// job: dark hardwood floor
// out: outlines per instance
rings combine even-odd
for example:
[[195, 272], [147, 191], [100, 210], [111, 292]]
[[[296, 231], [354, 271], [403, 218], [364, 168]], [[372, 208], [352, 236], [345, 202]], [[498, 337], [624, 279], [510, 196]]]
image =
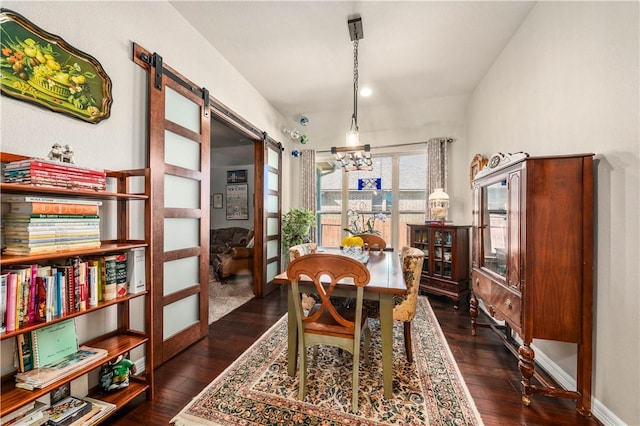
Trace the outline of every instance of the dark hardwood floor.
[[[454, 310], [451, 302], [446, 299], [430, 296], [430, 302], [443, 330], [455, 358], [485, 425], [601, 425], [596, 419], [583, 417], [575, 411], [575, 401], [534, 395], [530, 407], [522, 406], [520, 394], [520, 375], [517, 365], [517, 361], [503, 345], [501, 340], [489, 329], [478, 329], [478, 337], [471, 336], [469, 312]], [[209, 335], [156, 370], [155, 399], [149, 403], [141, 396], [109, 419], [105, 424], [126, 426], [133, 425], [167, 425], [172, 417], [255, 341], [261, 335], [286, 312], [286, 293], [277, 290], [263, 299], [254, 299], [210, 326]]]

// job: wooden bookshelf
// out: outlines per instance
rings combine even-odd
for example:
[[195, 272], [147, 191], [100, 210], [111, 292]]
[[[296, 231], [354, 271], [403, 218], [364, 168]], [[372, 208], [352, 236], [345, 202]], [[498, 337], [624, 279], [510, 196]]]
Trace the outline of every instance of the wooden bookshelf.
[[[126, 388], [110, 394], [90, 394], [89, 396], [115, 404], [117, 410], [139, 395], [145, 393], [148, 400], [153, 399], [153, 338], [151, 320], [151, 310], [153, 289], [150, 264], [151, 253], [150, 240], [150, 196], [150, 169], [138, 169], [121, 171], [107, 171], [108, 187], [116, 187], [115, 192], [104, 192], [28, 185], [2, 182], [0, 186], [0, 195], [10, 194], [35, 195], [80, 199], [115, 201], [112, 209], [101, 208], [100, 219], [113, 221], [117, 235], [116, 239], [103, 240], [98, 248], [55, 252], [27, 256], [3, 255], [0, 259], [0, 267], [4, 268], [14, 265], [43, 264], [49, 261], [78, 257], [104, 255], [117, 252], [124, 252], [141, 247], [146, 249], [146, 291], [136, 294], [129, 294], [112, 300], [100, 302], [97, 306], [55, 318], [49, 322], [30, 324], [9, 332], [0, 333], [0, 343], [8, 345], [19, 335], [71, 318], [77, 319], [83, 317], [90, 321], [89, 314], [106, 309], [116, 309], [116, 326], [102, 335], [81, 344], [86, 346], [108, 350], [107, 357], [90, 363], [79, 370], [61, 378], [49, 386], [30, 390], [15, 387], [14, 372], [2, 375], [2, 400], [0, 416], [4, 416], [50, 392], [60, 386], [99, 368], [105, 363], [115, 359], [119, 356], [144, 345], [145, 362], [144, 371], [130, 378], [130, 385]], [[145, 239], [130, 239], [130, 230], [132, 201], [139, 204], [144, 202], [144, 207], [135, 210], [143, 215]], [[144, 297], [144, 330], [131, 329], [131, 301]], [[20, 160], [27, 157], [6, 153], [0, 153], [0, 160], [4, 162]], [[144, 190], [140, 193], [132, 192], [130, 188], [143, 186]], [[132, 184], [129, 178], [137, 178], [143, 181]], [[109, 210], [108, 217], [104, 217], [104, 210]]]

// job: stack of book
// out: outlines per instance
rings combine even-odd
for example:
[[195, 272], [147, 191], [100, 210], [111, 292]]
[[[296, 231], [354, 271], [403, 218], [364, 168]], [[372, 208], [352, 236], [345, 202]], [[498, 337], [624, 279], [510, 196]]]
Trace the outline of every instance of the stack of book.
[[49, 420], [49, 414], [47, 411], [50, 405], [39, 401], [33, 401], [0, 418], [0, 425], [5, 426], [35, 426], [46, 425]]
[[2, 236], [4, 247], [4, 254], [11, 255], [31, 255], [100, 247], [100, 227], [99, 208], [103, 202], [95, 200], [58, 198], [20, 195], [3, 195], [2, 202], [8, 204], [8, 213], [3, 214]]
[[31, 390], [35, 388], [42, 388], [50, 385], [55, 382], [84, 368], [88, 365], [107, 356], [108, 352], [103, 349], [84, 346], [79, 348], [74, 319], [69, 319], [64, 321], [34, 330], [30, 334], [30, 339], [26, 339], [31, 348], [26, 351], [19, 352], [18, 357], [24, 357], [25, 352], [29, 352], [30, 360], [22, 359], [23, 364], [31, 364], [34, 368], [16, 374], [16, 387]]
[[102, 170], [85, 167], [70, 163], [41, 159], [27, 159], [7, 163], [4, 168], [3, 172], [6, 183], [15, 183], [35, 185], [39, 186], [60, 187], [71, 189], [88, 189], [98, 191], [106, 191], [106, 173]]

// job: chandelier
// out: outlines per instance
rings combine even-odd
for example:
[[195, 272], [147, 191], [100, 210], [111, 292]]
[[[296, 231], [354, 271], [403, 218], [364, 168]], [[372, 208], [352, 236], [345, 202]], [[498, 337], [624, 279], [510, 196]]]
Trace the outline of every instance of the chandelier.
[[353, 43], [353, 55], [354, 59], [353, 76], [353, 110], [350, 128], [346, 135], [346, 147], [332, 147], [330, 151], [346, 172], [360, 170], [372, 170], [372, 165], [369, 145], [360, 145], [357, 118], [358, 77], [358, 48], [359, 40], [363, 38], [363, 34], [362, 19], [360, 17], [348, 20], [348, 26], [351, 40]]

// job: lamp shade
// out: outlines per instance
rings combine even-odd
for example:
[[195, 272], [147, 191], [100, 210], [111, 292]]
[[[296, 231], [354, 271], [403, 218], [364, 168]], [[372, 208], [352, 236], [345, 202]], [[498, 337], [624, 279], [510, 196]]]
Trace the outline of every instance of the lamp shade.
[[348, 147], [352, 147], [360, 145], [359, 140], [359, 133], [355, 130], [349, 130], [346, 134], [346, 146]]

